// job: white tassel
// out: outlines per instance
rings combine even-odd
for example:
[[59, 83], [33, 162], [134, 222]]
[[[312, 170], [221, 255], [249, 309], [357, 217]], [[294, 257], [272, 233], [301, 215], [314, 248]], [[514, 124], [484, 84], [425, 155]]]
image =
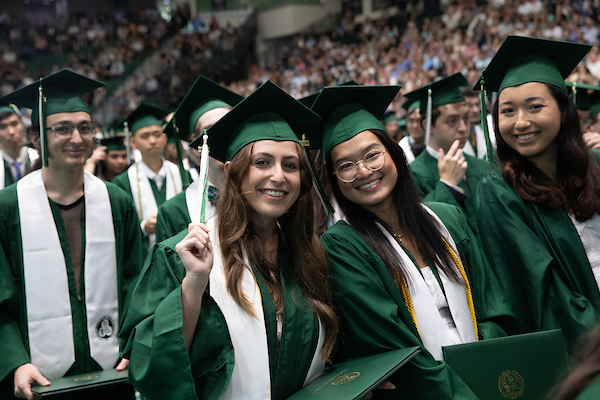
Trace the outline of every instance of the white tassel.
[[428, 146], [429, 144], [431, 128], [432, 103], [432, 90], [430, 87], [428, 90], [427, 106], [426, 111], [426, 119], [425, 140], [425, 145]]
[[200, 167], [199, 174], [198, 197], [201, 201], [196, 202], [194, 213], [192, 216], [192, 223], [206, 223], [206, 207], [208, 183], [209, 153], [208, 140], [208, 136], [205, 131], [203, 135], [203, 144], [200, 150], [201, 154]]
[[132, 163], [132, 159], [130, 143], [130, 135], [129, 126], [127, 121], [125, 121], [124, 124], [124, 128], [126, 149], [126, 153], [127, 163], [128, 165]]

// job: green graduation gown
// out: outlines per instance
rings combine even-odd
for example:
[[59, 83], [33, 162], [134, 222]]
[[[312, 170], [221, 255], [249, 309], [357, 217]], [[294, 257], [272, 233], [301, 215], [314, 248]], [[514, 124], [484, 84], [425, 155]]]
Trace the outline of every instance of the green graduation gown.
[[[343, 359], [375, 354], [394, 349], [418, 345], [422, 351], [390, 378], [398, 389], [393, 391], [380, 391], [387, 397], [397, 399], [477, 399], [475, 395], [446, 363], [436, 361], [424, 347], [395, 280], [388, 272], [383, 262], [352, 227], [344, 221], [340, 221], [322, 235], [321, 239], [326, 249], [330, 269], [331, 287], [335, 305], [340, 317], [339, 355]], [[474, 235], [469, 228], [464, 216], [456, 207], [440, 203], [426, 203], [428, 207], [443, 221], [455, 242], [471, 285], [480, 336], [485, 339], [503, 336], [514, 331], [516, 322], [509, 305]]]
[[[0, 267], [0, 380], [12, 380], [12, 372], [19, 366], [30, 362], [28, 336], [21, 231], [17, 194], [17, 184], [0, 191]], [[119, 293], [119, 318], [122, 325], [123, 311], [127, 304], [142, 265], [142, 240], [136, 212], [131, 199], [120, 189], [110, 183], [106, 183], [110, 199], [116, 242], [118, 287]], [[94, 371], [101, 369], [91, 357], [88, 342], [85, 303], [85, 298], [78, 298], [69, 250], [66, 231], [57, 205], [51, 202], [51, 207], [65, 257], [73, 318], [73, 331], [76, 361], [66, 374], [70, 375]], [[85, 218], [82, 218], [82, 233], [85, 233]], [[7, 388], [12, 388], [12, 382], [5, 382]], [[85, 248], [85, 238], [83, 238], [82, 255]], [[120, 349], [124, 347], [124, 342], [120, 342]], [[82, 285], [81, 294], [86, 289]]]
[[[185, 269], [175, 250], [175, 245], [188, 234], [185, 230], [153, 247], [147, 258], [126, 314], [120, 337], [127, 342], [124, 356], [130, 358], [129, 371], [130, 380], [136, 389], [149, 399], [219, 399], [229, 386], [235, 362], [234, 349], [226, 321], [219, 307], [209, 293], [209, 289], [204, 293], [199, 320], [191, 349], [187, 350], [182, 327], [181, 283], [185, 275]], [[276, 309], [262, 277], [255, 270], [255, 277], [260, 288], [267, 335], [272, 399], [285, 399], [301, 388], [312, 359], [318, 336], [318, 321], [309, 304], [301, 294], [298, 284], [291, 275], [290, 264], [282, 245], [280, 246], [279, 259], [284, 298], [283, 333], [281, 344], [277, 350]]]
[[453, 205], [462, 208], [466, 216], [469, 226], [476, 235], [479, 233], [476, 215], [476, 198], [477, 188], [482, 178], [492, 169], [488, 162], [466, 154], [464, 156], [468, 164], [466, 172], [466, 182], [464, 179], [457, 185], [465, 191], [466, 198], [463, 204], [459, 204], [448, 188], [440, 179], [437, 159], [430, 155], [426, 149], [409, 165], [413, 173], [414, 182], [423, 197], [425, 202], [441, 202]]
[[185, 229], [191, 221], [188, 210], [185, 191], [182, 191], [159, 207], [156, 225], [156, 239], [157, 243], [175, 235]]
[[568, 349], [573, 347], [580, 336], [593, 328], [598, 322], [600, 310], [600, 293], [585, 251], [579, 236], [567, 213], [561, 208], [553, 209], [523, 200], [502, 178], [500, 170], [495, 170], [483, 179], [479, 188], [477, 213], [482, 243], [489, 260], [517, 316], [522, 332], [533, 332], [542, 330], [562, 328]]

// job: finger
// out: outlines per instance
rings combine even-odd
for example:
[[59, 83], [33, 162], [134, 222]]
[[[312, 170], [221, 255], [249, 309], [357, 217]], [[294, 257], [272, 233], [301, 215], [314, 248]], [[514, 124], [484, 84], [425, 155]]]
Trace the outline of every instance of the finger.
[[438, 166], [443, 162], [445, 158], [444, 155], [444, 150], [440, 148], [438, 154]]
[[128, 359], [123, 358], [119, 363], [116, 368], [117, 371], [122, 371], [128, 367], [129, 361]]
[[209, 230], [206, 224], [204, 223], [190, 223], [188, 226], [188, 232], [195, 228], [198, 228], [206, 232], [209, 232]]
[[392, 390], [396, 389], [396, 387], [391, 381], [387, 381], [387, 380], [383, 382], [376, 388], [379, 389], [388, 390]]
[[48, 386], [50, 385], [50, 381], [39, 372], [39, 369], [38, 371], [34, 371], [31, 375], [31, 380], [32, 382], [36, 382], [42, 386]]
[[459, 148], [460, 142], [457, 140], [455, 140], [448, 151], [448, 157], [450, 157], [454, 156]]

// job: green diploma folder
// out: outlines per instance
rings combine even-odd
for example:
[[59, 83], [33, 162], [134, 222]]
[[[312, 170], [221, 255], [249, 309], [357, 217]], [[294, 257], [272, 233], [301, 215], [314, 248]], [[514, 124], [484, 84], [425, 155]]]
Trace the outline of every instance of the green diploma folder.
[[114, 369], [99, 371], [78, 375], [74, 375], [60, 378], [50, 379], [51, 386], [32, 386], [32, 390], [37, 398], [61, 399], [66, 398], [70, 399], [73, 398], [87, 399], [103, 397], [107, 399], [133, 399], [133, 389], [128, 382], [128, 370], [118, 371]]
[[444, 359], [479, 398], [489, 400], [504, 400], [509, 399], [530, 400], [546, 399], [549, 392], [564, 376], [567, 371], [564, 341], [560, 330], [552, 330], [486, 340], [465, 344], [443, 347]]
[[325, 370], [323, 374], [292, 395], [288, 400], [299, 400], [303, 399], [316, 400], [346, 400], [361, 399], [416, 355], [420, 351], [419, 347], [410, 347], [402, 349], [394, 350], [379, 354], [350, 360], [336, 364]]

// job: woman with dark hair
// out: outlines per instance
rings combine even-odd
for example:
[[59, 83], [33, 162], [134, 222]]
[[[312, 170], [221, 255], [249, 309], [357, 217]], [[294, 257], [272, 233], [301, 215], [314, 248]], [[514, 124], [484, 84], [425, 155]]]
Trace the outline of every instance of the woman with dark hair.
[[225, 163], [226, 178], [221, 190], [216, 215], [206, 223], [192, 223], [187, 230], [155, 246], [147, 259], [125, 318], [122, 338], [127, 341], [125, 352], [130, 358], [130, 381], [147, 398], [166, 399], [285, 399], [321, 373], [332, 351], [337, 331], [337, 320], [331, 304], [325, 255], [314, 230], [311, 171], [296, 136], [304, 132], [318, 132], [319, 117], [268, 81], [239, 104], [208, 130], [211, 156]]
[[488, 175], [480, 184], [478, 194], [478, 221], [482, 241], [488, 257], [514, 309], [522, 332], [561, 328], [569, 351], [574, 355], [579, 337], [597, 324], [600, 310], [600, 216], [600, 172], [583, 140], [575, 106], [567, 95], [564, 79], [590, 48], [585, 45], [520, 37], [508, 37], [482, 76], [489, 90], [499, 91], [498, 99], [492, 110], [498, 147], [497, 153], [502, 166]]
[[328, 256], [334, 302], [340, 317], [339, 356], [343, 359], [377, 354], [388, 350], [418, 345], [422, 351], [389, 380], [398, 388], [389, 394], [392, 398], [423, 399], [473, 399], [477, 397], [452, 369], [443, 361], [442, 347], [505, 335], [514, 318], [484, 255], [462, 212], [454, 206], [438, 203], [424, 205], [412, 181], [403, 151], [386, 133], [379, 118], [400, 87], [359, 87], [325, 87], [313, 106], [313, 110], [325, 118], [322, 144], [333, 192], [345, 216], [321, 237]]

